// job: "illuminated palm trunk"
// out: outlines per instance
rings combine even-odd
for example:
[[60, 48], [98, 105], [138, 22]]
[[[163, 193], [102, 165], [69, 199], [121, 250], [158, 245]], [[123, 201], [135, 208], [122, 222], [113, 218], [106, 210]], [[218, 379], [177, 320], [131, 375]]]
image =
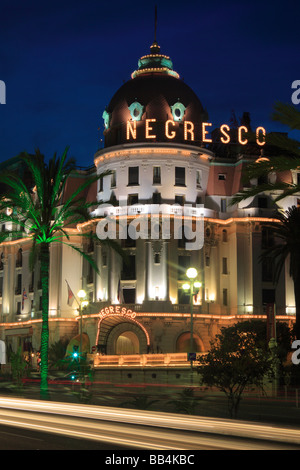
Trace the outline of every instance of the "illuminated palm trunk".
[[40, 370], [41, 376], [41, 385], [40, 387], [41, 397], [47, 399], [48, 397], [48, 358], [49, 336], [48, 314], [49, 304], [49, 269], [50, 261], [49, 246], [46, 242], [41, 245], [41, 272], [42, 294], [42, 321], [41, 344], [41, 366]]

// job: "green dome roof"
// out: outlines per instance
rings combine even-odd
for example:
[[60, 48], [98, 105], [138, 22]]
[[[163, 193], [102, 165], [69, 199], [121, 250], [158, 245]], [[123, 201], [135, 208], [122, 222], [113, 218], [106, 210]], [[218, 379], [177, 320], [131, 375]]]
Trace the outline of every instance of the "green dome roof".
[[133, 72], [131, 76], [133, 78], [143, 74], [152, 73], [163, 73], [174, 77], [179, 78], [178, 73], [173, 70], [173, 63], [169, 57], [160, 53], [160, 47], [155, 40], [150, 48], [150, 54], [144, 56], [139, 59], [138, 64], [138, 69]]

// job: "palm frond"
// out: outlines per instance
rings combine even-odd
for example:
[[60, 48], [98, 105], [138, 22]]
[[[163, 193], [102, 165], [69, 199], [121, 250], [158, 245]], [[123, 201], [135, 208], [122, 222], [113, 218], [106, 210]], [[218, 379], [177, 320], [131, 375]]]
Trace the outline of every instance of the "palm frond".
[[300, 130], [300, 111], [296, 107], [289, 103], [288, 104], [279, 102], [276, 102], [274, 106], [274, 110], [271, 116], [272, 119], [286, 125], [292, 129], [296, 129]]

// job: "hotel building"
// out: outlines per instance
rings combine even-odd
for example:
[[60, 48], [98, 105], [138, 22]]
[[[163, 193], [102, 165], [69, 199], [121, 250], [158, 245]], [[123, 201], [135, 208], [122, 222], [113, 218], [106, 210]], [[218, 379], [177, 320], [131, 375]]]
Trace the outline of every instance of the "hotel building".
[[[104, 146], [95, 153], [93, 168], [78, 171], [69, 177], [62, 197], [67, 198], [90, 173], [112, 172], [86, 191], [86, 199], [100, 201], [92, 210], [94, 221], [68, 229], [71, 241], [87, 251], [97, 263], [99, 273], [95, 272], [85, 260], [68, 246], [56, 243], [51, 244], [49, 316], [50, 345], [62, 338], [77, 341], [82, 327], [83, 346], [91, 356], [96, 367], [160, 366], [167, 367], [174, 365], [188, 366], [185, 353], [190, 350], [190, 334], [193, 330], [193, 351], [205, 352], [220, 328], [248, 318], [266, 318], [265, 305], [275, 303], [277, 318], [293, 324], [295, 312], [293, 284], [286, 267], [277, 286], [272, 284], [272, 263], [258, 261], [262, 251], [270, 243], [269, 234], [261, 224], [274, 217], [274, 194], [264, 194], [234, 206], [230, 205], [231, 197], [244, 187], [242, 172], [249, 161], [272, 157], [263, 141], [264, 129], [257, 128], [257, 142], [245, 145], [244, 128], [252, 128], [247, 112], [239, 124], [233, 122], [214, 131], [205, 110], [197, 96], [174, 70], [171, 59], [162, 53], [158, 44], [154, 41], [149, 53], [140, 59], [131, 79], [122, 85], [103, 112]], [[2, 243], [0, 247], [0, 339], [15, 351], [20, 345], [24, 352], [37, 352], [40, 347], [41, 323], [41, 290], [38, 261], [33, 273], [29, 268], [30, 240], [25, 233], [23, 238]], [[198, 287], [194, 289], [191, 308], [190, 295], [182, 287], [187, 281], [186, 271], [190, 266], [197, 270]], [[81, 310], [82, 323], [77, 302], [68, 303], [68, 285], [76, 297], [79, 290], [84, 288], [89, 304]], [[126, 254], [127, 261], [100, 239], [111, 230]], [[298, 174], [287, 171], [284, 175], [266, 175], [288, 181], [298, 178]], [[78, 237], [78, 233], [97, 232], [97, 242]], [[282, 208], [297, 204], [297, 197], [283, 199]], [[247, 185], [255, 185], [258, 181], [249, 181]]]

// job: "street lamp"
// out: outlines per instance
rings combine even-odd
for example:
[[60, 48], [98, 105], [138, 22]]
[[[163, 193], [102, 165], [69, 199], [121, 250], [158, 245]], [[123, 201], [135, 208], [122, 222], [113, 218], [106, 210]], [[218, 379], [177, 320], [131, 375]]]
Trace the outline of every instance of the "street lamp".
[[82, 358], [82, 335], [83, 331], [82, 324], [82, 309], [87, 306], [89, 302], [86, 299], [86, 293], [82, 288], [78, 293], [77, 295], [79, 299], [79, 303], [80, 319], [80, 355]]
[[190, 352], [189, 357], [190, 355], [191, 371], [191, 382], [193, 382], [193, 361], [194, 359], [192, 354], [194, 351], [193, 352], [194, 347], [193, 334], [193, 304], [194, 286], [195, 288], [199, 288], [202, 286], [201, 282], [197, 281], [196, 279], [198, 275], [197, 269], [193, 268], [189, 268], [186, 272], [186, 276], [187, 276], [190, 282], [191, 283], [185, 283], [182, 287], [186, 292], [190, 291], [190, 313], [191, 317], [190, 338]]

